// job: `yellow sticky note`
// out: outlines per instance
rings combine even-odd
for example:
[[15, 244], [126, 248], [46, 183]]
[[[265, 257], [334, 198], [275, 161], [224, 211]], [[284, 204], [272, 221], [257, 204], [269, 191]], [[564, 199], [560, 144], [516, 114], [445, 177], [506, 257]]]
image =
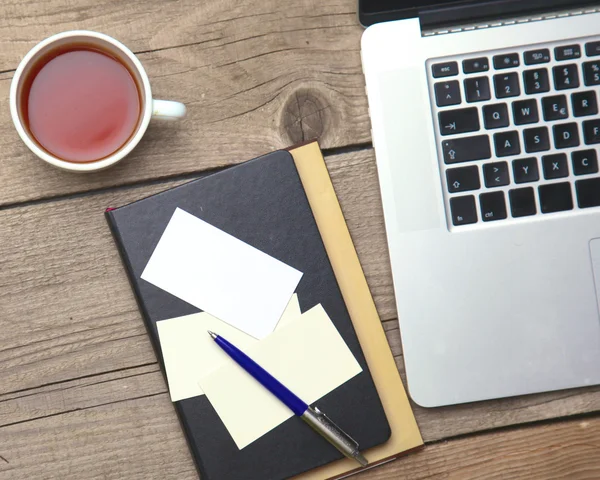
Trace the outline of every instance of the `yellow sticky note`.
[[[176, 401], [204, 394], [198, 382], [200, 378], [219, 366], [223, 362], [228, 363], [232, 360], [216, 345], [214, 341], [208, 334], [208, 330], [218, 333], [243, 349], [248, 349], [260, 341], [205, 312], [159, 321], [157, 326], [168, 382], [171, 400]], [[275, 330], [284, 328], [289, 322], [301, 315], [298, 299], [295, 293], [290, 300]]]
[[[235, 339], [228, 338], [226, 333], [217, 332], [241, 349], [304, 401], [310, 405], [361, 372], [361, 368], [321, 305], [317, 305], [261, 341], [247, 348], [236, 343]], [[199, 383], [238, 447], [242, 449], [291, 417], [293, 413], [282, 403], [232, 360], [200, 378]]]

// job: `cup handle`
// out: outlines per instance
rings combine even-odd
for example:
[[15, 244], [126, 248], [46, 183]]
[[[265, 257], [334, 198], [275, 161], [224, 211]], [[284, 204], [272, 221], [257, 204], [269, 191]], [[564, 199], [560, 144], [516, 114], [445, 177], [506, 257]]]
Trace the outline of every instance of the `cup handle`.
[[186, 113], [186, 106], [180, 102], [154, 99], [152, 100], [153, 104], [152, 114], [153, 118], [156, 118], [162, 120], [176, 120], [185, 117]]

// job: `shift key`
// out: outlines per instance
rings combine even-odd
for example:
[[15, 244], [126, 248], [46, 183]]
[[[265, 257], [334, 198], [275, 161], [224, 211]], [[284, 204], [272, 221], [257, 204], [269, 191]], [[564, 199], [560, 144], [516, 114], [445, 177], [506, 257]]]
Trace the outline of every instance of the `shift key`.
[[446, 110], [439, 113], [439, 123], [441, 136], [478, 131], [480, 128], [479, 115], [476, 107], [451, 110]]
[[446, 140], [442, 142], [444, 162], [447, 164], [452, 164], [487, 159], [491, 158], [491, 152], [489, 138], [487, 135], [481, 135], [479, 136], [461, 138], [450, 140]]

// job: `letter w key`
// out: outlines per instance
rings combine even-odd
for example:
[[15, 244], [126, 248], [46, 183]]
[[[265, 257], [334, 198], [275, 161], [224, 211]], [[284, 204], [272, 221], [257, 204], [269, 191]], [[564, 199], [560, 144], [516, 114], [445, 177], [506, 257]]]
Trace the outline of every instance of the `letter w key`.
[[528, 99], [521, 101], [517, 101], [513, 103], [513, 113], [514, 121], [516, 125], [521, 125], [535, 123], [539, 122], [539, 113], [536, 99]]

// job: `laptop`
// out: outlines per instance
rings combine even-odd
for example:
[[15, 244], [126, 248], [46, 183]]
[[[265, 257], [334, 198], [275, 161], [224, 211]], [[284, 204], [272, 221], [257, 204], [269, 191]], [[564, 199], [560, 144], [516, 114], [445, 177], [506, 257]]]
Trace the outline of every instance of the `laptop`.
[[361, 51], [366, 84], [409, 391], [414, 401], [423, 407], [432, 407], [600, 384], [600, 161], [600, 3], [561, 1], [461, 1], [360, 0], [360, 19], [368, 27], [363, 34]]

